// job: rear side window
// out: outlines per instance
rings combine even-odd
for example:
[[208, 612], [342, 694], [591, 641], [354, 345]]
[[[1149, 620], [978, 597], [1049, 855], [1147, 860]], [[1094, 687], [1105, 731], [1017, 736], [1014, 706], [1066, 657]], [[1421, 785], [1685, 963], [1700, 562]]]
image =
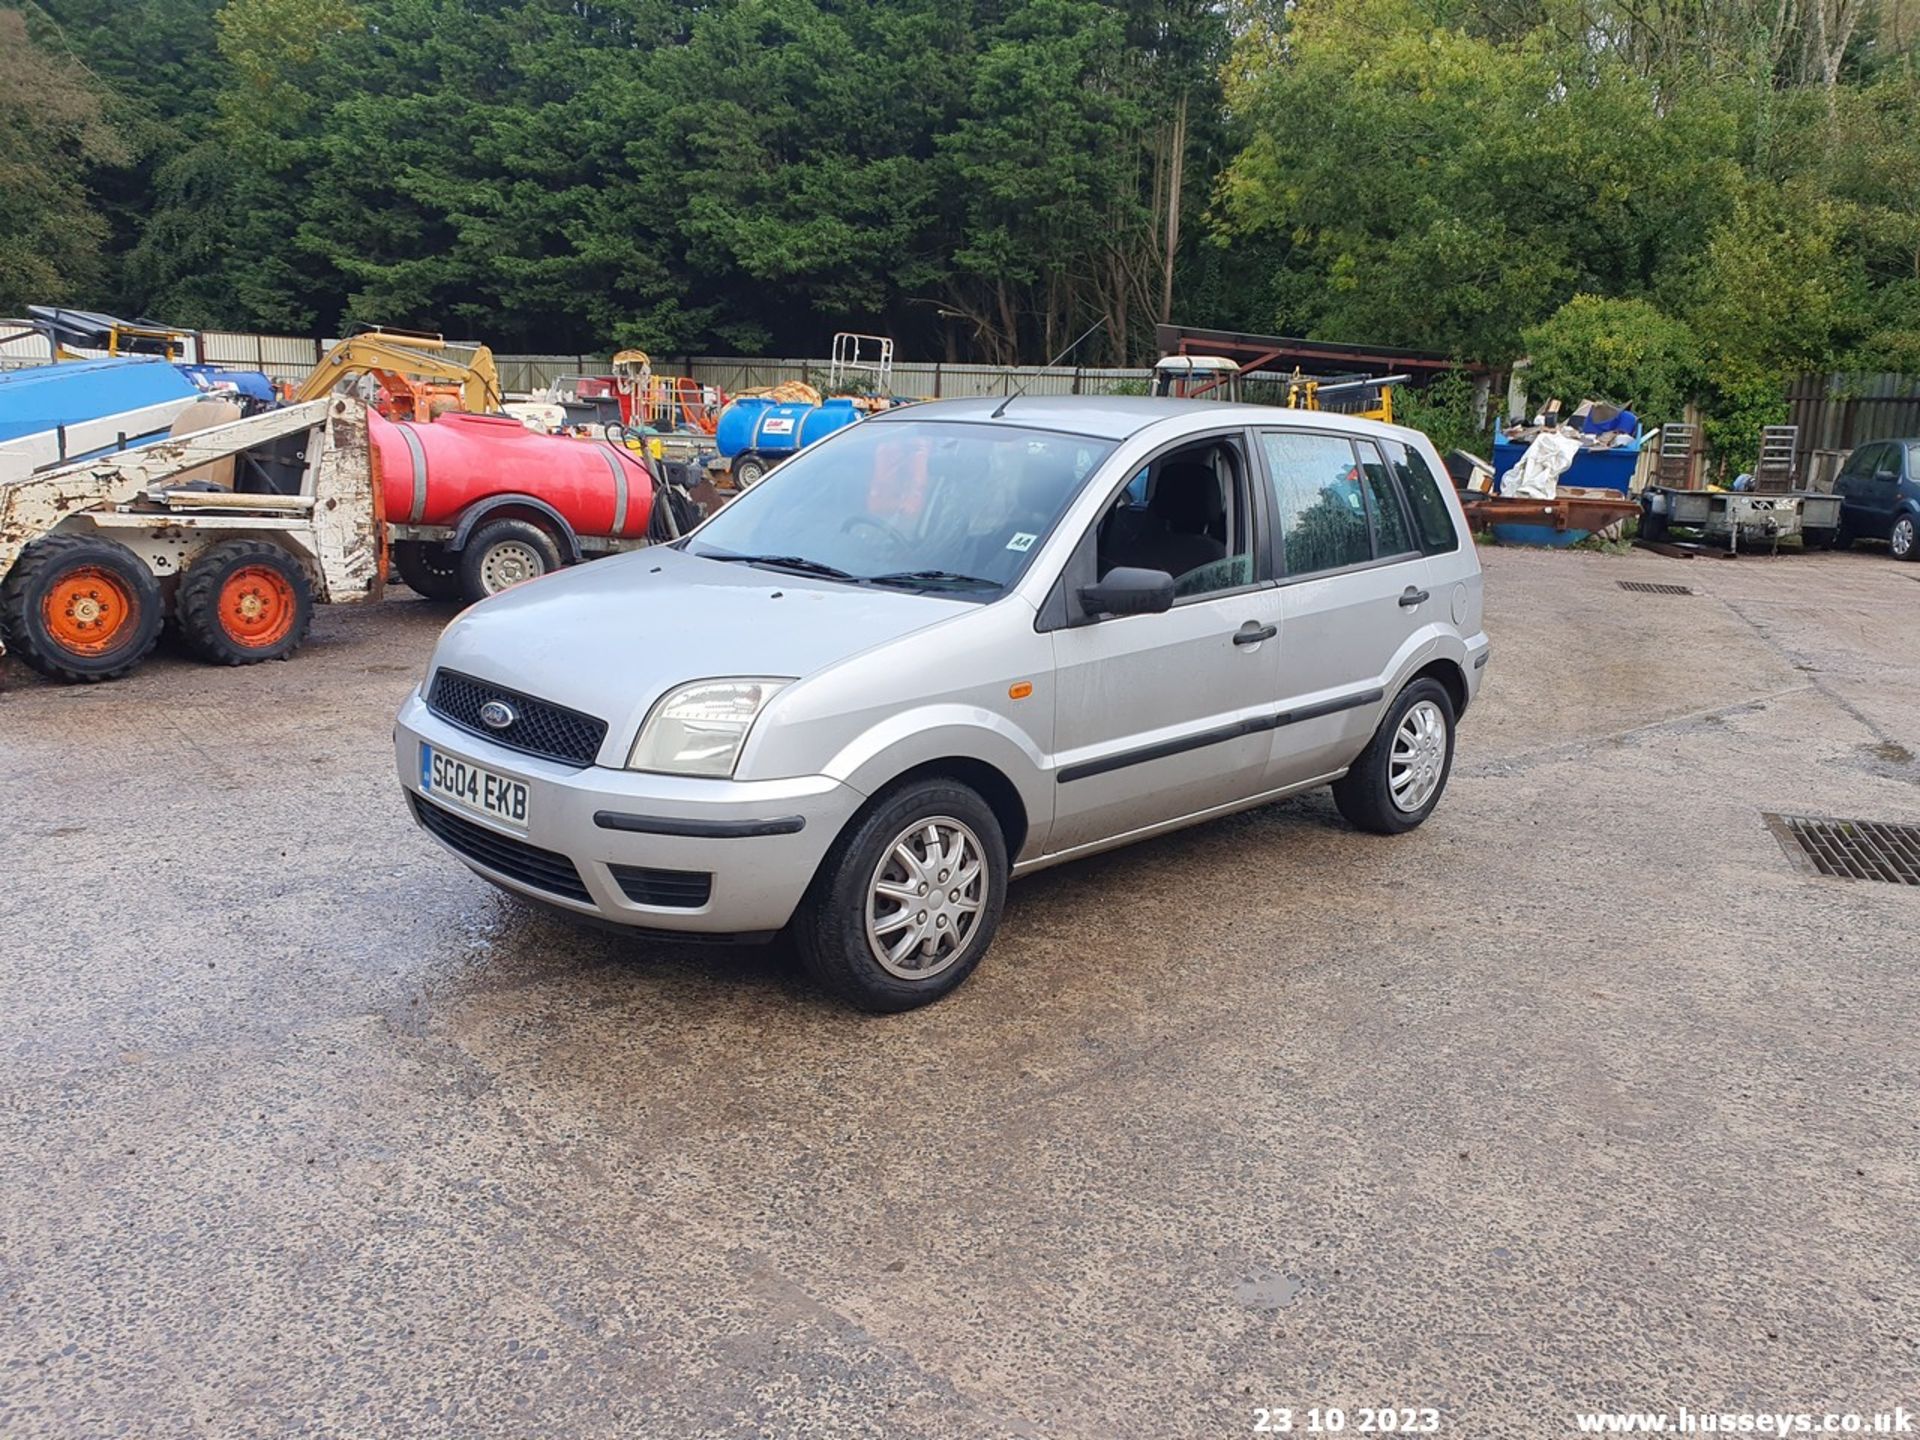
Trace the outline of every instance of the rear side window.
[[1356, 442], [1355, 448], [1360, 458], [1374, 518], [1377, 557], [1382, 558], [1413, 553], [1420, 548], [1412, 540], [1405, 512], [1380, 451], [1370, 443]]
[[1437, 479], [1421, 454], [1416, 448], [1389, 441], [1387, 447], [1402, 487], [1413, 513], [1422, 551], [1429, 556], [1458, 550], [1460, 540], [1451, 512], [1446, 504]]
[[1275, 501], [1275, 527], [1283, 548], [1285, 574], [1295, 576], [1369, 562], [1373, 554], [1361, 477], [1350, 443], [1342, 436], [1268, 431], [1260, 434]]

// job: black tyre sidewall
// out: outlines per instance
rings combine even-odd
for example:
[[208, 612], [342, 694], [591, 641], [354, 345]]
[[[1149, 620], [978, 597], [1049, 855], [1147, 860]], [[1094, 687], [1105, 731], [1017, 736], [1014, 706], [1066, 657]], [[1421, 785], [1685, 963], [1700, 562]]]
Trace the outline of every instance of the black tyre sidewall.
[[[1451, 695], [1441, 682], [1424, 676], [1405, 686], [1388, 709], [1375, 733], [1346, 776], [1333, 786], [1336, 803], [1344, 817], [1361, 829], [1380, 834], [1399, 834], [1412, 830], [1424, 822], [1444, 796], [1450, 777], [1457, 736], [1457, 719]], [[1418, 811], [1402, 811], [1392, 800], [1390, 780], [1391, 747], [1394, 734], [1408, 711], [1422, 699], [1436, 702], [1446, 720], [1447, 748], [1440, 780], [1433, 794]]]
[[734, 470], [733, 477], [739, 489], [750, 488], [764, 478], [769, 468], [765, 462], [758, 457], [750, 456], [739, 461]]
[[[137, 665], [154, 649], [162, 629], [165, 608], [157, 579], [132, 551], [114, 541], [95, 536], [53, 534], [25, 548], [0, 589], [0, 630], [4, 630], [7, 647], [33, 669], [51, 678], [82, 684], [122, 677]], [[77, 655], [57, 643], [43, 626], [42, 611], [47, 593], [62, 575], [87, 565], [110, 571], [126, 585], [136, 604], [135, 621], [120, 644], [98, 656]]]
[[[238, 540], [215, 545], [195, 559], [182, 578], [176, 597], [176, 628], [191, 652], [208, 663], [237, 666], [288, 658], [303, 644], [312, 623], [315, 603], [311, 579], [301, 562], [278, 546], [264, 541]], [[295, 619], [286, 634], [272, 646], [250, 647], [236, 642], [219, 620], [219, 594], [234, 570], [254, 566], [270, 568], [287, 580], [295, 595]]]
[[515, 518], [504, 518], [483, 523], [469, 538], [458, 554], [461, 596], [471, 604], [490, 597], [482, 583], [482, 568], [487, 551], [509, 540], [529, 545], [539, 550], [545, 567], [542, 574], [551, 574], [561, 568], [562, 560], [559, 547], [549, 532], [533, 522]]
[[[1010, 868], [1001, 826], [990, 807], [973, 789], [952, 780], [931, 779], [909, 783], [876, 799], [853, 820], [825, 859], [794, 924], [794, 938], [806, 969], [821, 986], [859, 1009], [881, 1013], [904, 1011], [938, 1000], [962, 984], [992, 945], [1003, 911]], [[886, 971], [872, 955], [865, 933], [866, 889], [886, 847], [914, 821], [940, 815], [957, 818], [971, 827], [986, 853], [989, 891], [983, 913], [958, 963], [928, 980], [905, 980]]]
[[418, 594], [430, 600], [453, 601], [462, 598], [461, 582], [458, 559], [440, 543], [423, 541], [396, 541], [392, 549], [394, 565], [404, 583]]

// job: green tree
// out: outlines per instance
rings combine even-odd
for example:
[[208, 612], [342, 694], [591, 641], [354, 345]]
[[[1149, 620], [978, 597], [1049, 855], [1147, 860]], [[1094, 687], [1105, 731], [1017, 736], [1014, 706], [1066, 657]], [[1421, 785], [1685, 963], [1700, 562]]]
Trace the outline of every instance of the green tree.
[[1611, 299], [1585, 294], [1573, 297], [1548, 319], [1524, 331], [1523, 341], [1531, 362], [1527, 372], [1528, 388], [1542, 400], [1556, 396], [1571, 403], [1594, 397], [1632, 408], [1652, 425], [1678, 419], [1703, 381], [1701, 344], [1690, 328], [1643, 299]]
[[107, 100], [98, 82], [76, 61], [42, 47], [31, 35], [21, 10], [0, 9], [0, 313], [16, 313], [27, 303], [85, 299], [97, 292], [105, 278], [109, 224], [86, 187], [90, 168], [121, 163], [128, 153], [124, 140], [109, 119]]

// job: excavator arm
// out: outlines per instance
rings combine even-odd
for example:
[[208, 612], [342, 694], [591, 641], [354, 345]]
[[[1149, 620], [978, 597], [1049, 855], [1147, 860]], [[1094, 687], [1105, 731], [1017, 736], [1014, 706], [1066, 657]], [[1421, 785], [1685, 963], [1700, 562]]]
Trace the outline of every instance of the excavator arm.
[[495, 413], [502, 407], [503, 395], [491, 352], [485, 345], [475, 348], [465, 360], [449, 352], [442, 336], [382, 330], [372, 330], [344, 339], [332, 347], [294, 391], [294, 404], [325, 397], [343, 380], [363, 375], [388, 376], [460, 386], [463, 408], [472, 413]]

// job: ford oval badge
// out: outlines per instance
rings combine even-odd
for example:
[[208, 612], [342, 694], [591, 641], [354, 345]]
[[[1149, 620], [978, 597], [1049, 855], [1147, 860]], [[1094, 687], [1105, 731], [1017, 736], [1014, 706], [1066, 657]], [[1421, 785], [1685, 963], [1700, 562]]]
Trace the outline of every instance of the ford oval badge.
[[513, 725], [518, 717], [512, 707], [504, 701], [495, 699], [488, 701], [481, 706], [479, 713], [480, 718], [485, 725], [494, 730], [504, 730]]

